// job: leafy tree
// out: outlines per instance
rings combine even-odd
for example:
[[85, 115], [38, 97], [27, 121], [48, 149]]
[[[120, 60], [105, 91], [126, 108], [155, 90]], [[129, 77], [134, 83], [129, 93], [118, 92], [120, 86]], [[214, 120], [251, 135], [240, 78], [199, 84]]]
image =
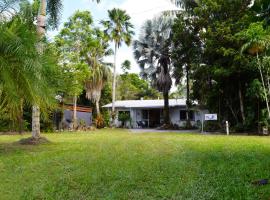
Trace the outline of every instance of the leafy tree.
[[77, 118], [76, 113], [77, 101], [78, 97], [83, 91], [85, 81], [90, 75], [90, 69], [87, 64], [85, 54], [87, 43], [91, 43], [93, 39], [92, 35], [94, 31], [91, 26], [93, 22], [90, 12], [86, 11], [81, 12], [77, 11], [69, 20], [64, 26], [60, 33], [55, 39], [56, 44], [58, 48], [61, 60], [61, 63], [63, 68], [63, 72], [65, 75], [64, 79], [66, 82], [67, 87], [65, 93], [73, 96], [74, 111], [73, 112], [73, 121], [74, 127], [77, 127]]
[[[61, 14], [62, 5], [62, 1], [60, 0], [38, 0], [34, 2], [36, 7], [37, 7], [38, 4], [39, 10], [38, 8], [39, 12], [37, 18], [37, 33], [40, 39], [41, 40], [45, 37], [46, 27], [48, 24], [53, 29], [57, 27], [58, 25]], [[32, 137], [38, 139], [40, 136], [40, 112], [39, 105], [34, 105], [32, 111]], [[41, 41], [40, 41], [37, 46], [37, 50], [42, 54], [43, 50], [43, 46], [42, 41]], [[48, 23], [46, 23], [46, 18], [48, 19]], [[100, 0], [96, 0], [97, 3]]]
[[[78, 11], [70, 18], [69, 22], [65, 23], [59, 37], [56, 38], [56, 42], [60, 48], [60, 51], [63, 56], [62, 63], [68, 66], [72, 66], [73, 80], [75, 88], [66, 88], [75, 95], [75, 100], [77, 99], [77, 96], [81, 94], [84, 86], [86, 90], [86, 97], [91, 100], [96, 104], [96, 110], [98, 115], [100, 115], [100, 110], [99, 103], [101, 95], [101, 92], [104, 86], [110, 75], [110, 64], [103, 61], [104, 57], [112, 54], [112, 51], [109, 47], [109, 45], [103, 32], [99, 30], [92, 27], [92, 23], [93, 21], [89, 11]], [[73, 70], [75, 66], [77, 70]], [[76, 101], [74, 101], [75, 106], [76, 105]], [[76, 118], [74, 113], [74, 119]], [[78, 76], [75, 75], [78, 73]]]
[[188, 17], [183, 13], [178, 15], [173, 26], [173, 51], [172, 55], [174, 66], [174, 76], [176, 79], [176, 84], [179, 84], [183, 74], [185, 74], [186, 80], [186, 95], [187, 101], [186, 99], [187, 111], [187, 127], [190, 127], [191, 125], [189, 117], [190, 116], [189, 112], [192, 104], [190, 97], [190, 78], [192, 71], [192, 66], [200, 64], [200, 57], [202, 48], [201, 40], [199, 36], [199, 28], [195, 21], [192, 17]]
[[131, 62], [129, 60], [125, 60], [122, 64], [121, 66], [122, 70], [124, 73], [128, 73], [128, 72], [131, 68]]
[[172, 19], [168, 17], [161, 16], [152, 20], [146, 21], [141, 30], [141, 34], [138, 40], [134, 41], [133, 45], [135, 58], [139, 65], [142, 71], [141, 75], [146, 79], [151, 80], [152, 85], [158, 89], [159, 91], [163, 93], [164, 101], [164, 124], [170, 124], [169, 105], [169, 92], [172, 85], [172, 81], [170, 73], [171, 71], [171, 53], [170, 42]]
[[[210, 111], [218, 113], [220, 122], [223, 120], [229, 120], [232, 126], [239, 130], [245, 127], [254, 128], [254, 126], [259, 120], [260, 110], [265, 109], [261, 103], [261, 90], [257, 90], [259, 94], [256, 93], [256, 102], [249, 92], [257, 88], [260, 77], [260, 73], [256, 68], [256, 59], [249, 55], [245, 54], [240, 54], [241, 48], [246, 41], [243, 36], [239, 37], [238, 33], [248, 28], [251, 23], [264, 20], [261, 10], [265, 10], [269, 2], [266, 1], [238, 0], [227, 1], [223, 0], [210, 0], [192, 1], [194, 0], [180, 1], [173, 1], [182, 7], [182, 9], [175, 22], [174, 35], [180, 38], [174, 38], [174, 43], [178, 41], [178, 47], [174, 48], [173, 58], [181, 59], [181, 55], [190, 53], [187, 48], [183, 53], [178, 50], [185, 47], [181, 45], [190, 42], [189, 48], [195, 46], [199, 42], [203, 48], [197, 48], [198, 52], [193, 52], [192, 61], [193, 62], [191, 70], [192, 88], [191, 98], [200, 102], [200, 104], [206, 104]], [[184, 34], [180, 37], [183, 30], [189, 30]], [[176, 68], [181, 69], [176, 64]], [[183, 73], [179, 70], [180, 75]], [[181, 29], [181, 24], [184, 24]]]
[[148, 82], [140, 78], [138, 74], [133, 73], [129, 74], [126, 73], [121, 75], [118, 78], [117, 95], [117, 99], [124, 100], [138, 100], [142, 98], [145, 99], [156, 99], [160, 96], [159, 95], [158, 91], [154, 89], [149, 86]]
[[114, 62], [113, 77], [112, 98], [112, 116], [113, 126], [115, 123], [115, 119], [114, 121], [115, 115], [115, 108], [116, 88], [116, 68], [117, 50], [121, 45], [123, 42], [127, 45], [131, 44], [132, 35], [134, 35], [134, 34], [133, 30], [132, 32], [133, 26], [130, 22], [130, 16], [124, 11], [123, 10], [114, 8], [114, 9], [108, 11], [108, 15], [110, 20], [105, 21], [101, 21], [105, 29], [105, 33], [111, 41], [113, 41], [115, 46], [114, 49]]

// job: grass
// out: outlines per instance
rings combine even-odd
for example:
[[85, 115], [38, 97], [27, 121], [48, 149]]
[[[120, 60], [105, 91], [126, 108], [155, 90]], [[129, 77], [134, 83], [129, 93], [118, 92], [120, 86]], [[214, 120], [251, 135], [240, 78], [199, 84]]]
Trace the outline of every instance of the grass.
[[77, 200], [92, 199], [198, 199], [270, 199], [270, 186], [255, 186], [251, 184], [252, 181], [264, 178], [270, 178], [270, 138], [266, 137], [216, 136], [188, 134], [164, 133], [155, 133], [133, 134], [123, 130], [107, 130], [86, 133], [79, 133], [47, 134], [46, 136], [52, 143], [36, 146], [22, 146], [15, 142], [22, 138], [21, 136], [0, 136], [0, 199], [7, 200], [26, 199], [24, 200], [39, 199], [62, 200], [73, 199]]

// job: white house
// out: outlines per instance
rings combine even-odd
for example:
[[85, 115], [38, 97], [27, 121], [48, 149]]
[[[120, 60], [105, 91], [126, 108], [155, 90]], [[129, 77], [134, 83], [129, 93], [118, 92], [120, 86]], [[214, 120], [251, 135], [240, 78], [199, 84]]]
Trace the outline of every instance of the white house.
[[[124, 101], [116, 101], [115, 104], [117, 125], [120, 126], [121, 122], [117, 121], [119, 113], [123, 112], [127, 112], [131, 118], [131, 122], [130, 124], [131, 128], [136, 128], [140, 127], [151, 128], [159, 127], [163, 121], [163, 114], [164, 100], [126, 100]], [[170, 99], [169, 101], [170, 113], [170, 117], [172, 124], [176, 124], [180, 127], [184, 127], [186, 122], [187, 114], [186, 103], [186, 99]], [[204, 109], [200, 109], [198, 105], [194, 104], [196, 105], [192, 108], [190, 113], [190, 117], [192, 125], [196, 126], [202, 120], [202, 116], [206, 113], [208, 113], [208, 111]], [[113, 104], [107, 104], [109, 105], [102, 106], [111, 110]]]

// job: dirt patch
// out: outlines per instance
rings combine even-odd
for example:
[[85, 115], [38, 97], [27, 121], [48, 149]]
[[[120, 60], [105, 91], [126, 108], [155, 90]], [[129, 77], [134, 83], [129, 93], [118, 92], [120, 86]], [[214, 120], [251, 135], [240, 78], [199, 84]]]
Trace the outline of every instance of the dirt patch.
[[17, 142], [22, 145], [33, 145], [46, 144], [51, 142], [47, 139], [48, 138], [42, 137], [36, 138], [31, 137], [27, 138], [24, 138]]

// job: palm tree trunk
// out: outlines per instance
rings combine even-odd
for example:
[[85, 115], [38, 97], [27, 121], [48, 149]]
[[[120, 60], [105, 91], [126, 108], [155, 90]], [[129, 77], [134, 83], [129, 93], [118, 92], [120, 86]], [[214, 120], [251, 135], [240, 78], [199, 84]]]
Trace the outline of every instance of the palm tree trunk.
[[186, 94], [187, 98], [186, 103], [187, 108], [187, 112], [186, 117], [187, 121], [186, 125], [188, 129], [189, 128], [191, 127], [190, 116], [190, 83], [189, 70], [189, 66], [186, 66], [186, 77], [187, 85], [186, 83], [187, 96]]
[[163, 91], [164, 103], [164, 124], [166, 125], [170, 125], [170, 121], [169, 108], [169, 95], [168, 91], [164, 92]]
[[39, 106], [33, 106], [32, 109], [32, 137], [36, 139], [40, 138], [40, 110]]
[[268, 113], [268, 117], [269, 117], [268, 119], [270, 119], [270, 112], [269, 105], [268, 97], [266, 89], [264, 80], [262, 72], [262, 69], [259, 58], [258, 53], [257, 54], [257, 58], [258, 66], [260, 74], [263, 87], [265, 100], [266, 102], [267, 109]]
[[[45, 27], [46, 21], [45, 23], [46, 11], [46, 0], [41, 0], [40, 5], [40, 9], [39, 14], [37, 18], [37, 33], [40, 38], [44, 37], [45, 33]], [[34, 105], [32, 108], [32, 136], [33, 138], [38, 139], [40, 136], [40, 109], [38, 105]], [[42, 52], [42, 42], [40, 42], [37, 46], [37, 48], [38, 52]]]
[[73, 129], [76, 129], [77, 127], [77, 98], [76, 94], [73, 98]]
[[113, 77], [113, 81], [112, 96], [112, 124], [114, 127], [115, 123], [115, 108], [116, 92], [116, 68], [117, 52], [117, 44], [118, 46], [117, 42], [115, 42], [115, 46], [114, 61]]
[[99, 104], [100, 100], [100, 95], [96, 100], [95, 105], [96, 103], [96, 108], [97, 116], [101, 115], [100, 114], [100, 108]]
[[241, 116], [242, 118], [242, 122], [245, 123], [245, 116], [244, 111], [243, 98], [242, 93], [241, 84], [242, 83], [238, 82], [239, 88], [238, 86], [238, 91], [240, 106]]
[[19, 134], [22, 134], [23, 132], [23, 99], [21, 99], [20, 106], [20, 110], [18, 118], [19, 128]]

